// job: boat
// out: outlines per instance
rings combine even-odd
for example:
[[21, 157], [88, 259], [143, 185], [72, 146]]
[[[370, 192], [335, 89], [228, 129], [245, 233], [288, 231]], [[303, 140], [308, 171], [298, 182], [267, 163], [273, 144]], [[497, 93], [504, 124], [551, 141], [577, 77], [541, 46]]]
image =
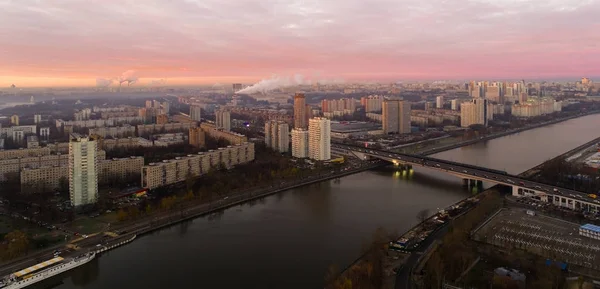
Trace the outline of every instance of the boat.
[[72, 258], [65, 258], [57, 256], [49, 260], [24, 269], [11, 274], [0, 280], [0, 289], [18, 289], [23, 288], [70, 270], [77, 267], [85, 264], [94, 259], [96, 254], [95, 252], [91, 252]]

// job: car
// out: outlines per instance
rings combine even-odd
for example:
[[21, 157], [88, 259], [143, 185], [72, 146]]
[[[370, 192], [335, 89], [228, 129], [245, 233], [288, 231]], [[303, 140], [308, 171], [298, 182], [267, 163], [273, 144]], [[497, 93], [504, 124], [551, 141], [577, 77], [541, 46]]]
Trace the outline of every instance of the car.
[[440, 167], [440, 164], [436, 164], [436, 167]]
[[555, 192], [559, 192], [560, 191], [556, 188], [553, 188], [554, 193]]
[[102, 245], [101, 244], [97, 244], [96, 247], [102, 247]]
[[468, 173], [468, 171], [464, 170], [463, 169], [463, 173]]
[[512, 184], [515, 184], [515, 182], [510, 179], [506, 179], [506, 181]]

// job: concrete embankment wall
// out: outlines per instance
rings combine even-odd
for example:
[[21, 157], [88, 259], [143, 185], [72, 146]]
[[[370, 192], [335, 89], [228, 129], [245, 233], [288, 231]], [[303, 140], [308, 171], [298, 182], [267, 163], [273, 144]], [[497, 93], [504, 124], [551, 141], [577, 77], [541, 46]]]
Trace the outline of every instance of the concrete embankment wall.
[[116, 248], [131, 242], [137, 237], [137, 235], [133, 235], [133, 236], [129, 238], [116, 243], [111, 245], [102, 247], [94, 252], [97, 254], [99, 254]]

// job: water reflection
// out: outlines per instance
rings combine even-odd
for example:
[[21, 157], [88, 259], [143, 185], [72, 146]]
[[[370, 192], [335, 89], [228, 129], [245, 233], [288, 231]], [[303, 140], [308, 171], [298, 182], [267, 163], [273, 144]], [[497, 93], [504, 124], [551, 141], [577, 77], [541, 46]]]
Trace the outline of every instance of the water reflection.
[[69, 272], [71, 278], [71, 282], [77, 287], [83, 288], [97, 280], [99, 275], [99, 270], [100, 270], [98, 258], [96, 257], [85, 265], [85, 267], [83, 266], [78, 267]]

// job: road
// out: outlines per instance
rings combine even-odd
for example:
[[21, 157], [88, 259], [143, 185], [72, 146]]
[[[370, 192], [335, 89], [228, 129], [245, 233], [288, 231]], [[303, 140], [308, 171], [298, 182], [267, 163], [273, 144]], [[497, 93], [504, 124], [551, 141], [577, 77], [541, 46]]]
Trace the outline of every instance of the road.
[[353, 146], [342, 144], [333, 144], [330, 146], [340, 149], [357, 152], [374, 157], [390, 161], [395, 161], [423, 167], [452, 174], [465, 179], [479, 180], [507, 186], [518, 186], [532, 191], [532, 194], [543, 195], [554, 195], [566, 197], [576, 198], [580, 201], [585, 202], [592, 206], [597, 206], [600, 210], [600, 202], [588, 197], [587, 193], [577, 191], [532, 181], [522, 177], [505, 173], [500, 171], [481, 167], [458, 163], [424, 156], [404, 154], [374, 149], [366, 149], [363, 147]]

